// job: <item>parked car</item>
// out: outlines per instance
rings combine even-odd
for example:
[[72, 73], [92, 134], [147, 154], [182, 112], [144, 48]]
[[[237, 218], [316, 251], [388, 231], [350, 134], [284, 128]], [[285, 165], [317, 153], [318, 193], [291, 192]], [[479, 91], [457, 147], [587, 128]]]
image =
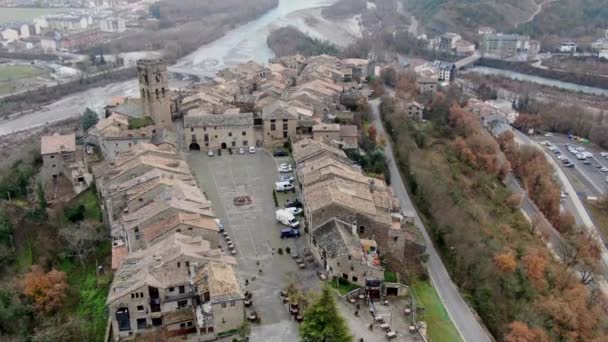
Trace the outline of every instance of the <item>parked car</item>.
[[295, 218], [294, 214], [293, 214], [285, 209], [280, 209], [275, 212], [276, 220], [285, 225], [292, 228], [299, 228], [300, 224], [300, 222]]
[[282, 229], [281, 232], [280, 238], [282, 239], [287, 238], [296, 238], [300, 237], [300, 231], [296, 229], [290, 228], [286, 229]]
[[239, 154], [245, 154], [245, 152], [244, 148], [239, 148], [238, 153]]
[[293, 170], [292, 166], [289, 164], [284, 164], [286, 163], [279, 165], [278, 171], [281, 173], [285, 173], [292, 172]]
[[213, 157], [214, 155], [214, 151], [213, 150], [209, 150], [207, 154], [209, 157]]
[[292, 191], [294, 188], [293, 184], [291, 182], [287, 181], [282, 181], [280, 182], [276, 182], [275, 185], [275, 190], [278, 192], [283, 192]]
[[608, 172], [608, 167], [603, 167], [599, 170], [602, 172]]
[[285, 157], [289, 155], [290, 154], [286, 151], [282, 150], [276, 150], [273, 152], [273, 156], [276, 157]]
[[556, 157], [558, 158], [556, 159], [563, 160], [567, 159], [567, 157], [563, 155], [560, 155]]
[[570, 162], [569, 162], [565, 164], [565, 167], [570, 168], [574, 168], [575, 166], [576, 165]]
[[587, 159], [587, 161], [586, 159], [583, 163], [586, 165], [590, 165], [593, 163], [591, 161]]
[[552, 137], [553, 135], [553, 133], [547, 132], [549, 133], [545, 133], [544, 136], [547, 137]]
[[300, 215], [303, 211], [303, 209], [302, 208], [292, 207], [291, 207], [283, 209], [289, 212], [294, 215]]
[[600, 155], [603, 157], [608, 157], [608, 152], [600, 152]]
[[223, 232], [224, 232], [224, 227], [219, 218], [217, 218], [214, 220], [218, 228], [220, 233]]
[[293, 176], [289, 175], [282, 175], [279, 177], [280, 181], [285, 182], [293, 182], [295, 180]]
[[250, 154], [254, 154], [256, 151], [256, 150], [255, 146], [250, 146], [249, 148], [249, 152]]
[[287, 201], [285, 204], [285, 208], [295, 207], [298, 208], [303, 208], [303, 204], [297, 199], [296, 199], [292, 201]]
[[578, 153], [576, 157], [578, 158], [577, 159], [581, 160], [585, 160], [587, 157], [584, 155], [579, 153], [579, 155]]

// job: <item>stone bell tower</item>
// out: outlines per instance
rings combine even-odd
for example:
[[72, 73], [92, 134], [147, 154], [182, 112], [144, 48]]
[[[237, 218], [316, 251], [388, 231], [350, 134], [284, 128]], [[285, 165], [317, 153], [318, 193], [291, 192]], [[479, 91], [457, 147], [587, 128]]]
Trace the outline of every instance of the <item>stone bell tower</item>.
[[173, 130], [173, 126], [171, 118], [170, 100], [169, 95], [167, 65], [163, 59], [142, 59], [137, 61], [137, 68], [139, 83], [142, 108], [144, 114], [151, 117], [157, 127]]

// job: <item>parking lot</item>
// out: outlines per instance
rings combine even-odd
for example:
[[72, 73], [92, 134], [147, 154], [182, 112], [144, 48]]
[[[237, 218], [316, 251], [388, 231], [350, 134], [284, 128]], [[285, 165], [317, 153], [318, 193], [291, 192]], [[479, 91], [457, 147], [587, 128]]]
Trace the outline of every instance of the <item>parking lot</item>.
[[[551, 154], [562, 167], [578, 193], [584, 198], [591, 196], [599, 197], [608, 193], [608, 182], [605, 181], [608, 176], [608, 172], [603, 172], [601, 168], [608, 168], [608, 159], [600, 155], [601, 150], [589, 144], [585, 144], [579, 143], [562, 135], [552, 135], [554, 136], [539, 137], [535, 140], [542, 142], [549, 141], [555, 150]], [[567, 147], [569, 145], [579, 149], [585, 149], [578, 152], [589, 152], [593, 154], [584, 160], [578, 159], [576, 155], [570, 152]], [[575, 166], [569, 168], [557, 157], [561, 154], [566, 157]]]
[[[278, 249], [285, 251], [286, 247], [301, 254], [307, 245], [305, 236], [295, 239], [280, 239], [280, 232], [283, 226], [274, 219], [276, 209], [272, 194], [273, 188], [279, 177], [277, 169], [280, 163], [290, 162], [288, 158], [273, 158], [266, 150], [260, 149], [254, 154], [247, 153], [243, 155], [224, 153], [220, 156], [210, 157], [201, 152], [191, 152], [188, 156], [188, 160], [201, 188], [212, 202], [215, 213], [221, 220], [236, 249], [238, 262], [237, 273], [244, 290], [253, 293], [253, 305], [247, 309], [247, 314], [255, 310], [261, 317], [261, 323], [252, 325], [251, 341], [298, 341], [298, 326], [281, 301], [279, 294], [286, 286], [291, 277], [299, 287], [308, 290], [318, 290], [320, 286], [316, 273], [319, 269], [311, 263], [306, 263], [306, 269], [300, 270], [292, 257], [284, 253], [279, 256]], [[252, 203], [240, 206], [234, 204], [234, 199], [239, 196], [249, 196]], [[223, 248], [227, 251], [226, 239], [221, 239]], [[296, 198], [294, 192], [287, 195], [290, 199]]]

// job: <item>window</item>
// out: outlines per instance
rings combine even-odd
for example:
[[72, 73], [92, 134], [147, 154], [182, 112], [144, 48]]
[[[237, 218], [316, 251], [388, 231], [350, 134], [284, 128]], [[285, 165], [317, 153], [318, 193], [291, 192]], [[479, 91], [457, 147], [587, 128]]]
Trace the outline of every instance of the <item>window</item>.
[[246, 136], [246, 132], [244, 130], [242, 133], [242, 136]]
[[222, 308], [226, 308], [227, 306], [227, 305], [225, 302], [221, 304], [221, 306]]
[[147, 320], [144, 318], [139, 318], [141, 319], [137, 319], [137, 328], [140, 329], [146, 329], [147, 327]]
[[169, 289], [169, 292], [173, 292], [174, 291], [174, 287], [169, 287], [168, 291]]
[[185, 287], [184, 285], [180, 285], [178, 288], [178, 292], [181, 294], [185, 293]]
[[354, 271], [354, 267], [352, 266], [350, 267], [351, 271]]
[[230, 304], [231, 307], [234, 307], [236, 305], [236, 301], [232, 301]]
[[191, 128], [191, 132], [194, 132], [194, 128], [192, 126]]
[[350, 255], [348, 255], [348, 260], [351, 260], [352, 258], [352, 256]]
[[135, 294], [133, 293], [131, 293], [131, 297], [132, 299], [135, 298]]
[[359, 230], [358, 232], [359, 234], [363, 234], [365, 230], [365, 227], [363, 226], [359, 226]]
[[228, 136], [231, 137], [232, 137], [232, 132], [229, 132]]
[[193, 323], [194, 322], [191, 321], [187, 322], [187, 326], [190, 327], [194, 326], [193, 325]]
[[186, 327], [186, 323], [180, 323], [180, 328], [185, 328]]
[[207, 332], [211, 333], [214, 332], [214, 327], [208, 327]]
[[236, 142], [234, 141], [230, 144], [232, 144], [232, 147], [236, 147]]
[[355, 276], [352, 277], [352, 282], [355, 282], [355, 284], [358, 280], [359, 279]]
[[182, 231], [181, 228], [178, 228], [177, 230], [176, 228], [176, 232], [181, 232]]
[[393, 239], [393, 241], [398, 241], [398, 236], [394, 236]]
[[144, 311], [144, 309], [143, 305], [138, 305], [137, 308], [138, 311]]
[[190, 265], [189, 261], [186, 261], [185, 263], [186, 267], [189, 267]]
[[284, 131], [283, 134], [283, 138], [287, 138], [288, 136], [288, 132]]
[[52, 167], [55, 168], [56, 166], [56, 164], [52, 164]]
[[277, 121], [274, 119], [273, 119], [269, 122], [274, 123]]
[[143, 292], [140, 292], [140, 298], [144, 298], [144, 296]]
[[342, 278], [348, 280], [348, 274], [344, 273], [342, 276]]
[[50, 157], [51, 159], [55, 159], [53, 158], [56, 156], [52, 155]]
[[188, 300], [179, 300], [177, 303], [178, 309], [187, 307], [188, 303]]
[[157, 326], [162, 326], [162, 318], [152, 318], [152, 325], [156, 327]]
[[288, 124], [284, 123], [283, 126], [283, 130], [286, 131], [288, 130]]
[[181, 262], [177, 262], [177, 268], [180, 268], [181, 266]]
[[248, 145], [248, 141], [246, 140], [244, 141], [243, 142], [243, 146], [247, 146]]
[[288, 121], [288, 119], [283, 119], [283, 121], [282, 119], [283, 123], [287, 123]]
[[271, 124], [271, 131], [275, 131], [276, 129], [276, 125], [275, 124]]

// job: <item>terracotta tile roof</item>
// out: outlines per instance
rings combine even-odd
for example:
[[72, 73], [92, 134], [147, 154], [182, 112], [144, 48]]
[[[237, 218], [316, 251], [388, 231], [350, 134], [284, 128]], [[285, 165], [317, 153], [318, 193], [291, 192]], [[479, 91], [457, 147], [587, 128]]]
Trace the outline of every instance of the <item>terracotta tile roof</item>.
[[209, 262], [196, 274], [194, 281], [197, 285], [199, 289], [199, 293], [204, 293], [208, 291], [212, 302], [220, 302], [237, 299], [242, 299], [243, 295], [233, 269], [231, 265], [214, 262]]
[[75, 135], [74, 133], [66, 135], [60, 135], [57, 133], [51, 136], [41, 136], [41, 154], [44, 155], [49, 154], [53, 154], [65, 152], [73, 152], [76, 150]]

